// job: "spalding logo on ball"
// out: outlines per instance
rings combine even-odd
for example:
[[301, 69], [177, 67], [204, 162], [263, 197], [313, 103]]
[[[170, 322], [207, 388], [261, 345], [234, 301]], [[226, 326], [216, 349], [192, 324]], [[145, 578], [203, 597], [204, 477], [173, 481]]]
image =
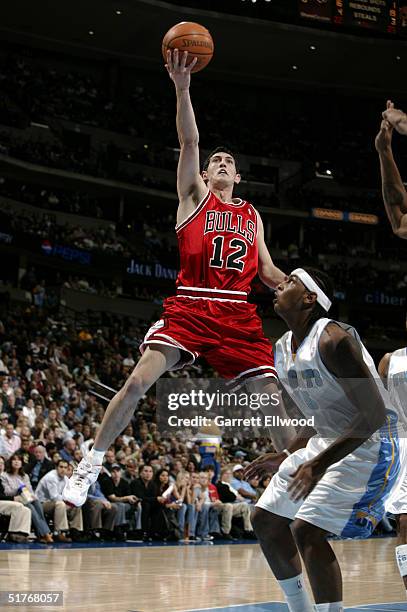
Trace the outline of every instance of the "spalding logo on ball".
[[197, 56], [198, 60], [191, 72], [197, 72], [205, 68], [213, 57], [214, 49], [214, 44], [211, 35], [207, 29], [199, 24], [192, 22], [182, 22], [172, 27], [165, 35], [162, 44], [162, 52], [165, 63], [167, 59], [166, 55], [168, 50], [178, 49], [181, 52], [188, 51], [187, 65], [192, 62], [193, 58]]

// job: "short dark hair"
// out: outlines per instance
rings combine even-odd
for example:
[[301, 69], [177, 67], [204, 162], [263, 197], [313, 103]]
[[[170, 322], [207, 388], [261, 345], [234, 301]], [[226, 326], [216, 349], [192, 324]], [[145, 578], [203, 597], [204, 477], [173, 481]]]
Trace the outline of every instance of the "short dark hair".
[[[322, 271], [312, 267], [302, 267], [312, 278], [316, 283], [324, 292], [330, 300], [331, 302], [333, 301], [334, 287], [333, 283], [329, 275]], [[317, 302], [315, 302], [312, 315], [312, 319], [315, 320], [327, 316], [327, 311]]]
[[60, 464], [66, 464], [66, 467], [70, 466], [68, 461], [63, 459], [59, 459], [57, 462], [56, 466], [59, 467]]
[[208, 168], [211, 158], [218, 153], [223, 152], [231, 156], [234, 160], [237, 173], [239, 173], [240, 172], [239, 165], [238, 161], [235, 155], [228, 146], [219, 146], [209, 153], [209, 154], [205, 160], [202, 167], [202, 171], [206, 171]]

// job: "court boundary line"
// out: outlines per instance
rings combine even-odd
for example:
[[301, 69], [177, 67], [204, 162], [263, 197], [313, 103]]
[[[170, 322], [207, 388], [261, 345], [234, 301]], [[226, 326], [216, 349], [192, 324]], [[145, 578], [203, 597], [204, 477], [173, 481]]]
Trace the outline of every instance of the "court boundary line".
[[[271, 601], [269, 600], [267, 601], [249, 602], [237, 604], [233, 604], [226, 606], [208, 607], [196, 609], [198, 608], [183, 610], [178, 611], [181, 612], [198, 612], [211, 611], [216, 612], [216, 610], [226, 610], [229, 608], [241, 607], [253, 605], [272, 604], [285, 604], [285, 601]], [[379, 602], [367, 604], [354, 604], [349, 607], [345, 608], [345, 612], [362, 612], [365, 610], [374, 610], [375, 606], [380, 606], [387, 605], [385, 606], [394, 605], [407, 604], [407, 602], [402, 601], [400, 602]], [[393, 611], [391, 608], [386, 610], [386, 612], [400, 612], [395, 607]], [[135, 610], [130, 612], [136, 612]]]

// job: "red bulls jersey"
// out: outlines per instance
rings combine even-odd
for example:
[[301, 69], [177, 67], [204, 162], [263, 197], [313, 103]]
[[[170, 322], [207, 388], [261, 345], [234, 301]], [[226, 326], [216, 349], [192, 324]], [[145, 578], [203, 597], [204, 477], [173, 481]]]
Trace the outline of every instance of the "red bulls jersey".
[[240, 200], [233, 204], [223, 202], [210, 191], [190, 216], [176, 227], [179, 245], [181, 269], [177, 281], [177, 287], [190, 287], [249, 293], [251, 283], [258, 271], [258, 256], [257, 235], [258, 221], [256, 211], [250, 203]]

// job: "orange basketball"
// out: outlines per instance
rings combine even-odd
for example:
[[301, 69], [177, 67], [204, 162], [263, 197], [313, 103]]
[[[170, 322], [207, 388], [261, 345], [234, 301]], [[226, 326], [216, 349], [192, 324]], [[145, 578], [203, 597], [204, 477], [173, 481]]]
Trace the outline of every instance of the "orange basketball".
[[179, 49], [180, 53], [188, 51], [187, 65], [196, 57], [199, 59], [191, 72], [197, 72], [203, 69], [209, 63], [213, 56], [214, 50], [214, 44], [211, 35], [207, 29], [199, 24], [191, 22], [181, 22], [172, 27], [164, 36], [162, 44], [162, 52], [165, 63], [167, 60], [166, 54], [168, 50]]

